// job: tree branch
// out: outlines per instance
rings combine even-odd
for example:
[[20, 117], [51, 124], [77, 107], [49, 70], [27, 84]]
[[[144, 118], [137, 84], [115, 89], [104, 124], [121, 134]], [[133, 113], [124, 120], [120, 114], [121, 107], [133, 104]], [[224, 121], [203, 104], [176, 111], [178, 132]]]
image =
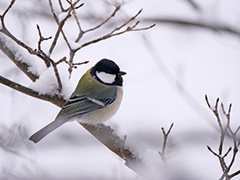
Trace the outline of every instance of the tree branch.
[[[221, 107], [222, 111], [225, 116], [227, 120], [227, 122], [225, 126], [224, 123], [223, 123], [218, 111], [219, 98], [218, 97], [215, 103], [215, 107], [213, 109], [211, 106], [208, 100], [207, 94], [206, 96], [205, 94], [205, 99], [208, 106], [214, 114], [217, 120], [219, 128], [220, 128], [220, 138], [219, 149], [218, 153], [214, 152], [210, 147], [211, 146], [207, 146], [208, 150], [215, 156], [217, 157], [221, 166], [223, 175], [221, 176], [220, 180], [223, 180], [225, 177], [225, 180], [229, 180], [234, 177], [238, 175], [240, 172], [240, 170], [233, 172], [235, 173], [230, 174], [230, 171], [234, 163], [239, 149], [238, 148], [239, 146], [237, 142], [237, 138], [236, 137], [239, 130], [239, 126], [234, 133], [232, 130], [230, 124], [230, 116], [232, 104], [229, 105], [228, 110], [227, 112], [225, 109], [223, 103], [221, 103]], [[233, 145], [233, 149], [232, 147], [229, 147], [225, 154], [223, 156], [223, 150], [224, 140], [227, 135], [232, 139]], [[225, 161], [225, 159], [229, 154], [232, 151], [232, 156], [228, 165], [227, 164]]]
[[[84, 31], [83, 32], [83, 33], [87, 33], [88, 32], [93, 31], [101, 27], [105, 24], [113, 17], [114, 17], [117, 12], [118, 10], [119, 12], [120, 6], [119, 4], [117, 7], [116, 5], [116, 7], [112, 14], [102, 22], [94, 27], [86, 30]], [[79, 40], [79, 36], [76, 40], [77, 43]]]
[[25, 63], [25, 61], [18, 58], [18, 60], [17, 61], [16, 55], [16, 51], [13, 50], [13, 47], [8, 46], [8, 43], [7, 45], [6, 40], [2, 33], [0, 33], [0, 48], [4, 54], [8, 56], [16, 66], [24, 72], [32, 81], [36, 81], [37, 78], [38, 80], [38, 75], [35, 74], [30, 71], [29, 70], [29, 65]]
[[163, 127], [161, 128], [163, 135], [164, 140], [163, 138], [163, 140], [162, 151], [159, 151], [159, 153], [164, 163], [166, 163], [166, 148], [168, 137], [173, 127], [174, 123], [172, 123], [169, 128], [167, 132], [166, 134], [164, 127], [163, 129]]
[[59, 37], [60, 32], [62, 33], [63, 37], [64, 38], [67, 45], [70, 50], [71, 50], [71, 47], [68, 41], [64, 32], [63, 31], [63, 27], [65, 23], [67, 20], [68, 19], [71, 17], [71, 13], [72, 9], [69, 9], [67, 14], [64, 19], [59, 22], [58, 16], [57, 18], [55, 11], [54, 13], [54, 8], [53, 8], [51, 0], [49, 0], [49, 4], [51, 9], [51, 11], [53, 15], [54, 19], [58, 25], [58, 28], [55, 34], [53, 41], [49, 50], [49, 54], [52, 54], [54, 48], [55, 48], [57, 41]]
[[102, 124], [99, 124], [95, 126], [79, 123], [95, 137], [113, 152], [120, 157], [125, 161], [125, 165], [129, 167], [129, 168], [133, 170], [140, 175], [144, 177], [148, 177], [149, 175], [145, 172], [149, 172], [149, 171], [145, 163], [140, 159], [136, 153], [130, 150], [130, 148], [125, 145], [124, 140], [118, 136], [110, 126], [106, 126]]
[[[77, 51], [91, 44], [96, 43], [100, 41], [108, 39], [112, 37], [120, 35], [126, 33], [126, 32], [137, 31], [147, 30], [152, 28], [156, 25], [154, 24], [153, 24], [149, 26], [141, 28], [136, 28], [140, 21], [138, 21], [133, 25], [131, 26], [125, 27], [131, 22], [135, 20], [138, 15], [142, 12], [142, 8], [137, 14], [133, 16], [128, 20], [121, 25], [115, 28], [110, 32], [104, 35], [103, 36], [96, 39], [92, 40], [88, 42], [83, 43], [82, 45], [75, 49], [75, 51]], [[120, 29], [127, 27], [123, 30]], [[120, 31], [118, 30], [122, 30]]]
[[142, 18], [141, 21], [144, 22], [152, 23], [153, 22], [157, 24], [163, 24], [176, 25], [186, 27], [201, 28], [209, 30], [216, 32], [222, 32], [234, 35], [239, 37], [240, 35], [240, 30], [231, 26], [227, 24], [222, 23], [204, 22], [199, 21], [195, 20], [185, 20], [177, 18], [159, 17], [155, 18]]
[[0, 83], [5, 85], [15, 90], [30, 96], [34, 97], [38, 99], [44, 100], [52, 103], [60, 107], [64, 104], [65, 100], [63, 98], [56, 95], [57, 96], [52, 96], [44, 94], [38, 94], [40, 93], [29, 88], [19, 84], [6, 78], [2, 76], [0, 76]]

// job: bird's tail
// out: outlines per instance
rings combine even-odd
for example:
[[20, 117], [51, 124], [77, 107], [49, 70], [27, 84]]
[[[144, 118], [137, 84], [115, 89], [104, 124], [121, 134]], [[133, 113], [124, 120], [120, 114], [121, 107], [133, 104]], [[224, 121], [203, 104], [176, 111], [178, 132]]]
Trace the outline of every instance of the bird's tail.
[[66, 121], [63, 120], [65, 119], [57, 119], [55, 120], [38, 131], [29, 138], [29, 140], [33, 141], [35, 143], [39, 142], [39, 141], [54, 130], [64, 124]]

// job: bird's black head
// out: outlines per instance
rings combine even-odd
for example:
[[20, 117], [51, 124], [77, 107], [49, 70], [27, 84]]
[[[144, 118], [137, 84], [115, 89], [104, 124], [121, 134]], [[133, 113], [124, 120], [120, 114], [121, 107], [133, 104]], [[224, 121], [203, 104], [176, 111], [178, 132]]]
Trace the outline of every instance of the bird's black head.
[[122, 86], [123, 81], [122, 76], [123, 75], [127, 74], [126, 73], [122, 71], [120, 71], [120, 69], [116, 63], [111, 60], [106, 59], [102, 59], [94, 66], [93, 67], [90, 72], [92, 76], [100, 82], [109, 85], [115, 85]]

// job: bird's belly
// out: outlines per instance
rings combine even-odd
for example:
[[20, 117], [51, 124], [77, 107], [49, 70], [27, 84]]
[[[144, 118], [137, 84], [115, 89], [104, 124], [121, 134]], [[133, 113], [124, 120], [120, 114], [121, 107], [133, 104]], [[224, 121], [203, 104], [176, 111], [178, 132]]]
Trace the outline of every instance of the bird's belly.
[[118, 87], [117, 94], [117, 99], [111, 104], [110, 105], [100, 109], [98, 109], [94, 111], [87, 113], [83, 115], [82, 114], [80, 118], [77, 118], [77, 121], [81, 123], [85, 123], [94, 125], [97, 124], [102, 123], [109, 119], [110, 118], [116, 113], [120, 106], [122, 99], [122, 97], [123, 91], [121, 87]]

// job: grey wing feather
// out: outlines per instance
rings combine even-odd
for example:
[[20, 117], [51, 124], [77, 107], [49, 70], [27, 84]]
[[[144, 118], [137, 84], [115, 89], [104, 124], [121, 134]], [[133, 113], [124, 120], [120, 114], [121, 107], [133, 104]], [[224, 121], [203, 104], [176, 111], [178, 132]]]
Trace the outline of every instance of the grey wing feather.
[[69, 100], [65, 103], [62, 109], [59, 113], [55, 120], [31, 136], [29, 139], [35, 143], [39, 141], [54, 130], [69, 120], [69, 118], [80, 116], [84, 114], [104, 107], [109, 105], [114, 102], [117, 96], [117, 92], [115, 88], [115, 93], [109, 94], [111, 93], [102, 93], [106, 95], [106, 97], [96, 98], [93, 97], [80, 94], [76, 95], [75, 94], [71, 96]]
[[[112, 96], [110, 93], [103, 93], [107, 96], [106, 97], [96, 98], [96, 97], [91, 98], [91, 95], [87, 96], [87, 95], [80, 94], [76, 94], [72, 95], [69, 99], [64, 105], [59, 115], [62, 116], [70, 118], [72, 117], [79, 116], [86, 113], [102, 108], [109, 105], [114, 102], [117, 96], [117, 90], [118, 89], [114, 88], [115, 92]], [[107, 89], [103, 89], [103, 92], [110, 89], [105, 88]]]
[[77, 116], [93, 111], [97, 109], [102, 108], [106, 105], [105, 104], [100, 102], [100, 101], [93, 99], [87, 97], [82, 95], [78, 95], [80, 96], [72, 96], [64, 105], [59, 115], [62, 116], [69, 118]]

